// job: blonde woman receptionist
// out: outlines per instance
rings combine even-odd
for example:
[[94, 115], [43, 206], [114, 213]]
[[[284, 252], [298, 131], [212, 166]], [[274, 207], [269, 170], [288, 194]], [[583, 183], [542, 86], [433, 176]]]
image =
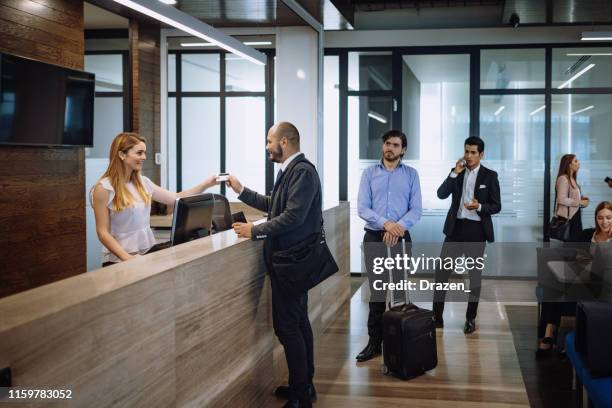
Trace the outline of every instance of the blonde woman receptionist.
[[90, 197], [95, 216], [97, 236], [103, 245], [103, 267], [144, 254], [156, 243], [150, 224], [151, 200], [168, 205], [173, 205], [176, 199], [200, 193], [216, 184], [216, 176], [212, 175], [193, 188], [177, 193], [163, 189], [141, 174], [143, 164], [146, 159], [146, 148], [145, 139], [136, 133], [125, 132], [116, 136], [111, 145], [109, 157], [109, 166], [101, 178], [92, 189]]

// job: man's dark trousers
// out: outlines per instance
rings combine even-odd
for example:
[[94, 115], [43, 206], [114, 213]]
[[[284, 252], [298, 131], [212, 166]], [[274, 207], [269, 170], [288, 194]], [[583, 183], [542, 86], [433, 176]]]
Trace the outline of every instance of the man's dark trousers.
[[[476, 258], [483, 256], [486, 243], [485, 233], [481, 222], [473, 220], [463, 219], [456, 219], [455, 226], [451, 235], [446, 237], [442, 249], [440, 258], [444, 260], [447, 256], [456, 259], [462, 256]], [[470, 283], [470, 289], [468, 305], [466, 313], [466, 319], [471, 320], [476, 318], [481, 288], [482, 270], [475, 268], [469, 271]], [[446, 291], [440, 290], [435, 290], [434, 295], [433, 312], [436, 320], [441, 320], [443, 315], [444, 306], [444, 302], [446, 295]], [[435, 276], [437, 283], [447, 283], [453, 270], [438, 269]]]
[[[372, 284], [375, 279], [381, 279], [381, 275], [376, 275], [372, 272], [373, 260], [374, 257], [386, 257], [387, 253], [382, 244], [377, 244], [383, 242], [384, 231], [374, 231], [366, 229], [363, 241], [363, 245], [365, 256], [366, 268], [370, 285], [371, 297], [374, 295]], [[386, 302], [369, 301], [368, 332], [370, 338], [370, 342], [381, 344], [383, 339], [382, 326], [382, 317], [386, 309]], [[401, 241], [400, 239], [397, 245], [392, 248], [392, 256], [402, 252]], [[411, 243], [411, 237], [407, 229], [404, 235], [404, 239], [406, 243]], [[388, 280], [388, 276], [382, 276], [386, 282]], [[383, 297], [382, 291], [379, 291], [378, 296]], [[407, 248], [407, 253], [409, 256], [409, 249]], [[388, 275], [388, 270], [384, 272]], [[375, 245], [368, 245], [368, 243], [373, 244]]]
[[307, 292], [300, 296], [284, 296], [277, 283], [273, 272], [271, 276], [273, 324], [275, 333], [284, 348], [289, 374], [290, 399], [301, 399], [308, 398], [307, 385], [313, 382], [314, 373], [313, 334], [308, 315], [308, 297]]

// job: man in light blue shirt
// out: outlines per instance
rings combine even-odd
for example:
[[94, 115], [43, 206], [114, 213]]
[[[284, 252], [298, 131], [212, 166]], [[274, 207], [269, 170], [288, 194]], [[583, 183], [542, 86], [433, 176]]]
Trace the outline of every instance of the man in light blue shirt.
[[[420, 184], [418, 173], [414, 168], [401, 163], [402, 158], [406, 151], [407, 141], [405, 134], [398, 130], [390, 130], [382, 136], [383, 143], [382, 148], [383, 157], [379, 163], [364, 170], [361, 180], [358, 197], [358, 214], [365, 222], [364, 248], [368, 275], [371, 284], [373, 276], [372, 269], [373, 254], [368, 249], [368, 243], [383, 243], [392, 247], [403, 237], [407, 243], [411, 241], [409, 231], [418, 221], [421, 217], [422, 211], [422, 202]], [[368, 344], [356, 357], [358, 361], [366, 361], [382, 353], [382, 317], [386, 306], [384, 301], [370, 301], [369, 306], [368, 328], [369, 340]], [[377, 244], [369, 244], [370, 249]], [[377, 292], [377, 298], [383, 295]]]

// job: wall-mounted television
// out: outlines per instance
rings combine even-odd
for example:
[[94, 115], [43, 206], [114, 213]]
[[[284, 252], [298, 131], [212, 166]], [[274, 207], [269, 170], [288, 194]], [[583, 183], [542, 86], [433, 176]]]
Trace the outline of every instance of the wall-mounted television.
[[8, 54], [0, 53], [0, 145], [67, 146], [93, 146], [93, 121], [95, 78], [94, 74], [78, 71]]

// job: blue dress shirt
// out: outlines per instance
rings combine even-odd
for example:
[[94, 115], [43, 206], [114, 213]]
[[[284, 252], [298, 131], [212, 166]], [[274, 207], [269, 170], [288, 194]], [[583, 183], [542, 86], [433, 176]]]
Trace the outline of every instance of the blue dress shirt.
[[398, 223], [408, 230], [415, 225], [422, 215], [422, 201], [419, 177], [415, 169], [400, 162], [394, 170], [387, 170], [382, 161], [364, 170], [360, 184], [358, 196], [358, 213], [361, 218], [366, 221], [366, 228], [372, 230], [384, 230], [384, 223], [390, 221]]

